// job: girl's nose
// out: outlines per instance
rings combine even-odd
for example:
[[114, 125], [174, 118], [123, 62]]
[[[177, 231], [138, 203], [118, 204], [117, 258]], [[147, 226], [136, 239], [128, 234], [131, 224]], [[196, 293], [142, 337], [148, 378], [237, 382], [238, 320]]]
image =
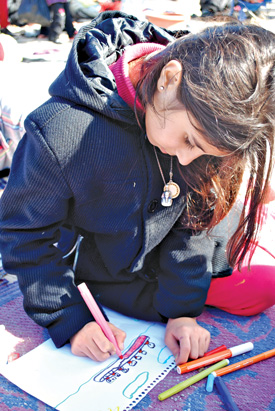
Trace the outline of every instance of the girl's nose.
[[188, 165], [194, 160], [203, 155], [201, 150], [197, 148], [195, 148], [192, 150], [185, 149], [181, 151], [182, 152], [176, 154], [177, 157], [180, 164], [184, 166]]

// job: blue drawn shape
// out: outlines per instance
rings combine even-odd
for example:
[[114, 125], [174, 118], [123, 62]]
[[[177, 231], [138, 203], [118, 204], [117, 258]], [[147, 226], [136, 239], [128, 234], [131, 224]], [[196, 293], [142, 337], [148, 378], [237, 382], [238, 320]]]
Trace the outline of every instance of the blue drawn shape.
[[171, 352], [166, 345], [160, 351], [157, 358], [158, 363], [162, 364], [166, 364], [169, 360], [173, 356]]
[[148, 380], [149, 376], [149, 372], [145, 371], [137, 376], [131, 383], [126, 386], [122, 393], [126, 398], [131, 399], [133, 398], [136, 393]]

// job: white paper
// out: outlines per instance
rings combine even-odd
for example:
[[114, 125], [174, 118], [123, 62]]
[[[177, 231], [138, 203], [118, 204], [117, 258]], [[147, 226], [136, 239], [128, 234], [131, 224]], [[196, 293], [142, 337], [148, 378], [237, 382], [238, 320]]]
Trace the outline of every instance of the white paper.
[[75, 356], [71, 353], [69, 344], [57, 350], [52, 341], [48, 340], [44, 343], [15, 361], [0, 367], [0, 371], [5, 377], [25, 391], [58, 410], [65, 411], [74, 411], [78, 409], [82, 411], [108, 411], [113, 410], [128, 411], [138, 403], [175, 365], [173, 356], [164, 343], [165, 325], [132, 319], [106, 309], [107, 314], [111, 322], [126, 332], [125, 348], [123, 352], [124, 360], [119, 359], [116, 354], [108, 360], [102, 363], [95, 362], [90, 359]]

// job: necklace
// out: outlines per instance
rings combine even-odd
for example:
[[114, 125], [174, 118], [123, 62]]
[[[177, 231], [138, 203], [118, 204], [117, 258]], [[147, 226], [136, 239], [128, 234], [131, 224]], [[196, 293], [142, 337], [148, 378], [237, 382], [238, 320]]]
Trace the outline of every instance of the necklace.
[[157, 147], [153, 146], [154, 151], [157, 162], [161, 176], [163, 180], [164, 184], [163, 192], [161, 196], [161, 202], [162, 206], [166, 207], [170, 207], [172, 205], [173, 199], [177, 198], [178, 197], [180, 193], [180, 189], [179, 185], [172, 180], [173, 176], [173, 159], [171, 155], [170, 158], [170, 164], [169, 181], [166, 183], [164, 176], [157, 153], [156, 148]]

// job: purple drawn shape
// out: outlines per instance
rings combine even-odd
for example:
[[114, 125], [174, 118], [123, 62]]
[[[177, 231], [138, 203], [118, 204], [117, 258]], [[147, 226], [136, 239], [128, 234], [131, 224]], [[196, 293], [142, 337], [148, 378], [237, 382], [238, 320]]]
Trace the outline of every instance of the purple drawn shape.
[[147, 355], [147, 351], [143, 349], [147, 347], [150, 348], [154, 348], [155, 344], [149, 341], [149, 336], [142, 335], [137, 338], [127, 351], [123, 355], [123, 359], [118, 359], [118, 360], [99, 372], [93, 379], [94, 381], [98, 382], [102, 382], [106, 381], [108, 384], [113, 382], [124, 373], [124, 374], [128, 372], [130, 368], [135, 366], [139, 360], [141, 360], [143, 355]]

